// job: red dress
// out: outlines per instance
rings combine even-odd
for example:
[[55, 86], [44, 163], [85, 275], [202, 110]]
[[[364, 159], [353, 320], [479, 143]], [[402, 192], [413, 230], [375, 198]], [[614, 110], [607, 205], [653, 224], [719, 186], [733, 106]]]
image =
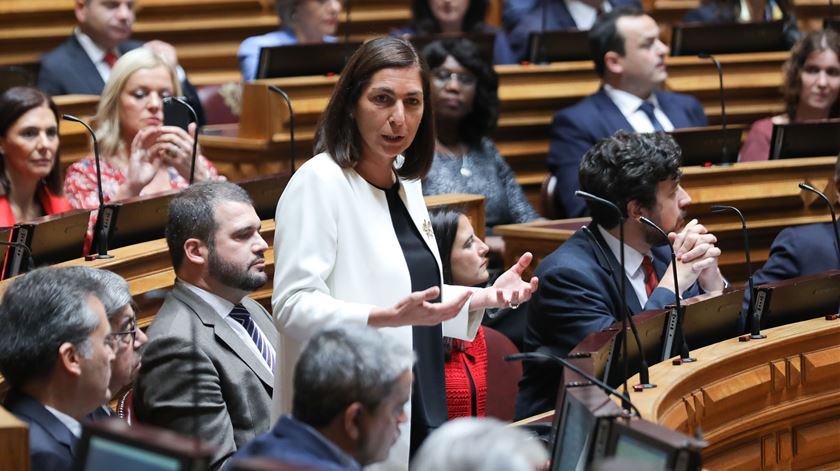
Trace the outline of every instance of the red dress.
[[452, 345], [450, 357], [444, 366], [445, 370], [446, 392], [449, 420], [459, 417], [478, 416], [486, 416], [487, 380], [487, 350], [483, 327], [480, 327], [473, 341], [469, 342], [451, 339]]
[[[40, 184], [37, 190], [37, 196], [46, 215], [50, 215], [68, 211], [72, 209], [68, 200], [63, 196], [53, 195], [46, 185]], [[17, 223], [14, 215], [6, 195], [0, 196], [0, 227], [10, 227]]]

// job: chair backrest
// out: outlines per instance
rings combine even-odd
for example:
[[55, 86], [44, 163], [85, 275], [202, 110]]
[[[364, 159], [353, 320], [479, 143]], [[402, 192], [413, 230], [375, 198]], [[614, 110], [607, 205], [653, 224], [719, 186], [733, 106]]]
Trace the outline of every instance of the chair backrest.
[[557, 178], [552, 174], [548, 174], [541, 185], [540, 198], [541, 214], [548, 219], [557, 219], [561, 216], [558, 213], [555, 202], [555, 194], [557, 183]]
[[494, 329], [484, 326], [485, 339], [487, 347], [487, 392], [486, 415], [506, 421], [513, 421], [516, 397], [518, 392], [518, 383], [522, 375], [522, 369], [521, 362], [505, 362], [503, 357], [520, 352], [516, 346], [506, 337]]
[[228, 84], [215, 84], [202, 86], [198, 88], [197, 92], [206, 116], [207, 124], [226, 124], [239, 122], [239, 106], [241, 103], [241, 90], [239, 84], [226, 83]]

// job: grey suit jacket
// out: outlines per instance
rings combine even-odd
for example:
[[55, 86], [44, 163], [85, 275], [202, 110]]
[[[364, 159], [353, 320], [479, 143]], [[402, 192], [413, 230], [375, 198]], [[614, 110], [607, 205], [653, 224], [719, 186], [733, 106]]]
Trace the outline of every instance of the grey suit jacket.
[[[212, 308], [180, 281], [176, 281], [174, 288], [168, 295], [147, 332], [150, 340], [144, 347], [140, 372], [135, 384], [134, 407], [138, 421], [171, 429], [190, 436], [195, 428], [201, 439], [215, 446], [212, 469], [217, 469], [239, 448], [270, 428], [270, 417], [273, 376], [262, 360]], [[245, 298], [242, 302], [276, 351], [277, 333], [269, 314], [255, 301]]]

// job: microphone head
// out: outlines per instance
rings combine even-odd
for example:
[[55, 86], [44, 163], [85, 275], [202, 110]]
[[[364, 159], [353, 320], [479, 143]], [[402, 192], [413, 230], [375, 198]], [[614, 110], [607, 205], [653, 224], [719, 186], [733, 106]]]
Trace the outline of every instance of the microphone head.
[[697, 54], [697, 57], [703, 59], [710, 59], [711, 57], [712, 56], [708, 53], [704, 52], [701, 52]]
[[75, 116], [67, 114], [62, 114], [62, 119], [65, 120], [76, 122], [81, 122], [81, 119]]
[[816, 188], [811, 185], [810, 185], [806, 183], [802, 182], [798, 184], [799, 188], [806, 191], [813, 192], [817, 193], [818, 191]]

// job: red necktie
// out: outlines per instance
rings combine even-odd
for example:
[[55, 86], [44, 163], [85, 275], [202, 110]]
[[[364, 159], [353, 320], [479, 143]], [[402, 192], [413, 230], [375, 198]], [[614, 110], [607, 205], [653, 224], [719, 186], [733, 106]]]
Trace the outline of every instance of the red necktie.
[[642, 262], [642, 267], [644, 271], [644, 276], [646, 292], [649, 297], [655, 288], [658, 286], [659, 282], [658, 277], [655, 270], [650, 257], [645, 255]]
[[108, 68], [113, 68], [113, 67], [116, 62], [118, 58], [116, 54], [112, 51], [108, 51], [103, 58], [103, 61], [110, 67]]

